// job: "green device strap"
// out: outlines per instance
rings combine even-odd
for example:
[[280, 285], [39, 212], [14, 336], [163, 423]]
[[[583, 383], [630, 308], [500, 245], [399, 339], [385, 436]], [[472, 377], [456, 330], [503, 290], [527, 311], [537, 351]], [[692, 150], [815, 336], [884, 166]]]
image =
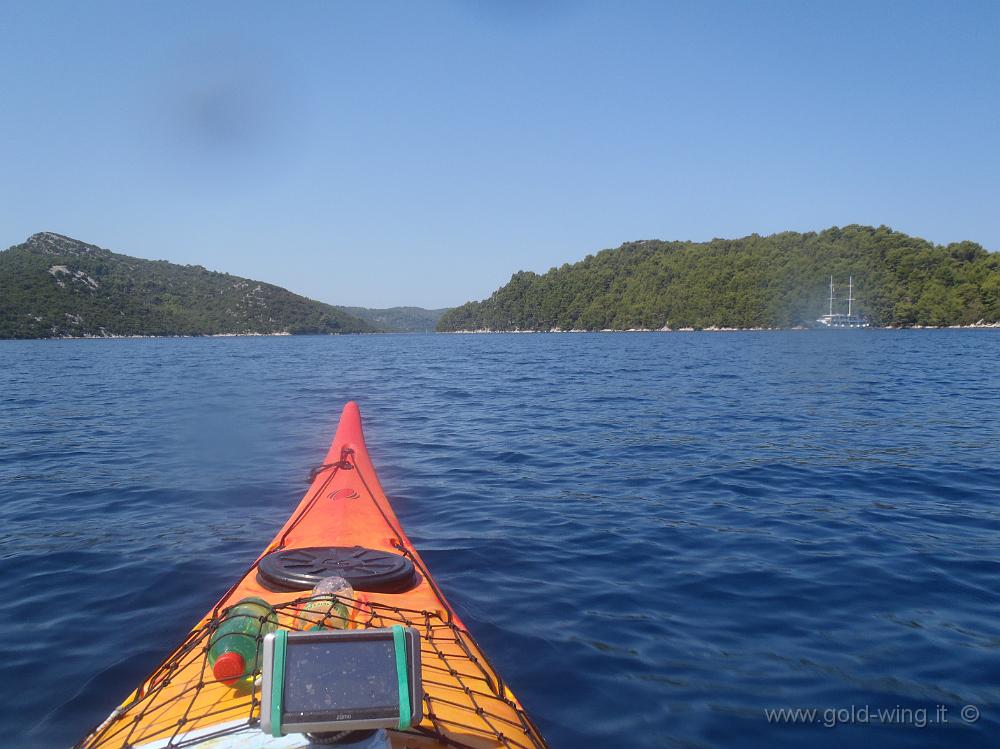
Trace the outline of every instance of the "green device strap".
[[405, 633], [403, 627], [399, 625], [393, 625], [392, 628], [395, 652], [399, 694], [400, 714], [398, 730], [405, 731], [411, 727], [411, 708], [405, 642]]
[[271, 715], [271, 733], [274, 738], [283, 736], [281, 723], [286, 652], [287, 646], [287, 630], [277, 630], [275, 634], [271, 686], [271, 701], [270, 705]]

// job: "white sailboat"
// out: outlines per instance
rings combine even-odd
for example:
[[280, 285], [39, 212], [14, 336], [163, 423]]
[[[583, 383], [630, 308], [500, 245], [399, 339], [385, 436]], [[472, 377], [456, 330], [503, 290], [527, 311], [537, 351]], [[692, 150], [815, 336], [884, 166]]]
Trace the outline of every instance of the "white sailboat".
[[830, 276], [830, 283], [829, 312], [816, 320], [821, 327], [842, 329], [861, 328], [869, 328], [869, 322], [863, 317], [853, 313], [853, 276], [849, 277], [849, 286], [847, 298], [847, 313], [834, 312], [835, 295], [834, 276]]

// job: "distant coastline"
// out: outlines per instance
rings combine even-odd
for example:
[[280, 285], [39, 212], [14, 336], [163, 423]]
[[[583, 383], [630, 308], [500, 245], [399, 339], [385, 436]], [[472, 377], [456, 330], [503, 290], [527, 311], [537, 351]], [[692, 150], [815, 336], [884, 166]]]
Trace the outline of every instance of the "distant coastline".
[[262, 333], [258, 332], [241, 332], [239, 333], [183, 334], [105, 334], [62, 335], [31, 338], [0, 338], [0, 340], [43, 341], [66, 340], [121, 340], [146, 339], [224, 338], [296, 337], [313, 335], [318, 336], [343, 336], [386, 335], [378, 332], [340, 333], [307, 333], [273, 332]]
[[[442, 334], [453, 335], [486, 334], [571, 334], [594, 333], [675, 333], [698, 332], [719, 332], [723, 333], [809, 331], [819, 330], [827, 331], [819, 328], [799, 325], [787, 327], [748, 327], [744, 328], [712, 326], [703, 328], [687, 327], [654, 329], [650, 328], [606, 329], [596, 330], [574, 329], [564, 330], [560, 329], [538, 330], [493, 330], [489, 329], [437, 331]], [[1000, 329], [1000, 322], [989, 323], [981, 322], [967, 325], [946, 325], [942, 326], [920, 325], [905, 325], [871, 326], [868, 330], [924, 330], [973, 329], [977, 330]]]
[[192, 266], [123, 255], [58, 234], [42, 232], [0, 254], [0, 339], [79, 339], [169, 337], [222, 337], [429, 332], [485, 333], [502, 332], [730, 332], [810, 329], [819, 312], [834, 307], [833, 286], [827, 299], [826, 280], [834, 275], [848, 278], [848, 296], [860, 326], [888, 329], [1000, 329], [1000, 255], [969, 241], [942, 246], [883, 227], [851, 226], [804, 233], [793, 232], [703, 243], [648, 240], [628, 243], [544, 273], [520, 272], [487, 299], [448, 309], [343, 307], [315, 301], [270, 284]]
[[[399, 335], [418, 335], [423, 334], [446, 335], [546, 334], [629, 333], [679, 333], [702, 332], [726, 333], [767, 332], [804, 332], [815, 331], [830, 332], [820, 328], [803, 326], [781, 327], [756, 327], [740, 328], [711, 326], [704, 328], [681, 327], [677, 328], [643, 329], [639, 328], [590, 330], [577, 329], [565, 330], [558, 329], [542, 330], [470, 330], [407, 332], [393, 332]], [[120, 340], [143, 339], [226, 338], [293, 337], [312, 336], [384, 336], [384, 332], [338, 333], [301, 333], [279, 332], [268, 333], [245, 332], [237, 333], [150, 335], [129, 335], [64, 335], [39, 338], [5, 339], [0, 340]], [[868, 330], [1000, 330], [1000, 322], [992, 323], [983, 322], [969, 325], [930, 326], [922, 325], [910, 325], [872, 326]]]

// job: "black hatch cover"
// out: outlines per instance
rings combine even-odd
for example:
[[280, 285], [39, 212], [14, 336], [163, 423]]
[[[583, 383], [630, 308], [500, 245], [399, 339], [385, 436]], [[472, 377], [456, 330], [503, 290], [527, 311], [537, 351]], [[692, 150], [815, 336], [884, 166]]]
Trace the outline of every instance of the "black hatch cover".
[[413, 586], [414, 572], [413, 562], [399, 554], [357, 546], [349, 547], [310, 547], [277, 551], [267, 555], [259, 562], [258, 572], [263, 581], [283, 588], [295, 590], [311, 590], [322, 578], [338, 575], [346, 579], [354, 589], [360, 591], [389, 593], [403, 591]]

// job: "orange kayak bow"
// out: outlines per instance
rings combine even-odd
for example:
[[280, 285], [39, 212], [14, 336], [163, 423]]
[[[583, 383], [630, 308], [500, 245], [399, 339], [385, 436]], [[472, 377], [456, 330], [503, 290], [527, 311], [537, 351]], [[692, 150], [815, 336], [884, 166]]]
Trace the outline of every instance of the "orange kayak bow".
[[266, 600], [276, 611], [280, 629], [307, 629], [313, 623], [300, 615], [309, 598], [312, 577], [330, 562], [323, 550], [348, 550], [333, 562], [362, 581], [350, 606], [349, 628], [409, 626], [419, 630], [421, 671], [424, 693], [423, 720], [407, 732], [389, 732], [393, 749], [443, 747], [542, 749], [547, 745], [526, 713], [448, 603], [404, 532], [382, 490], [366, 449], [359, 410], [353, 401], [344, 407], [337, 433], [322, 465], [314, 470], [309, 491], [272, 542], [241, 578], [196, 625], [187, 637], [109, 717], [76, 745], [80, 749], [154, 749], [195, 746], [217, 749], [292, 749], [311, 745], [302, 734], [273, 738], [260, 731], [260, 690], [251, 675], [232, 686], [216, 678], [208, 660], [209, 639], [230, 605], [251, 596]]

